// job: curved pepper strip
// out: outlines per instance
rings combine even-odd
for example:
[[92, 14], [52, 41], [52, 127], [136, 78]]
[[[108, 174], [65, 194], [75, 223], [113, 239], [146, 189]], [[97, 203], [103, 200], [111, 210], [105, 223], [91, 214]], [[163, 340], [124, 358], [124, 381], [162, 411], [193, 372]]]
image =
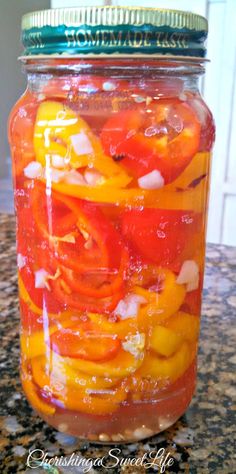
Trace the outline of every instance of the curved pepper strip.
[[148, 290], [139, 286], [134, 287], [134, 292], [139, 295], [144, 297], [147, 301], [149, 303], [141, 308], [138, 314], [138, 324], [140, 329], [147, 332], [149, 329], [159, 323], [162, 323], [176, 313], [182, 304], [185, 298], [186, 292], [185, 286], [176, 283], [176, 277], [174, 273], [167, 269], [160, 268], [160, 277], [163, 281], [162, 285], [163, 289], [160, 293]]
[[[61, 379], [58, 379], [53, 372], [47, 375], [48, 371], [46, 367], [47, 359], [43, 358], [37, 358], [32, 361], [32, 367], [34, 379], [38, 386], [42, 389], [46, 386], [50, 387], [52, 393], [51, 396], [55, 404], [57, 404], [71, 410], [81, 411], [89, 414], [104, 415], [116, 411], [120, 403], [126, 399], [127, 395], [126, 387], [122, 385], [113, 388], [104, 386], [91, 387], [91, 388], [82, 386], [79, 384], [67, 384], [66, 378], [61, 373]], [[53, 368], [54, 363], [51, 363]]]
[[204, 208], [206, 200], [206, 187], [203, 180], [195, 189], [189, 189], [181, 191], [167, 191], [163, 188], [158, 190], [143, 190], [138, 188], [120, 189], [116, 188], [112, 189], [106, 188], [102, 188], [98, 186], [85, 186], [61, 183], [52, 183], [52, 189], [68, 196], [84, 199], [93, 202], [115, 204], [121, 206], [125, 206], [129, 205], [136, 206], [142, 206], [161, 209], [192, 210], [198, 212], [202, 212]]
[[[40, 356], [46, 354], [48, 348], [47, 344], [50, 340], [50, 335], [57, 331], [58, 331], [58, 325], [54, 324], [53, 326], [49, 327], [48, 332], [48, 336], [45, 331], [36, 331], [33, 333], [22, 331], [20, 338], [21, 350], [24, 355], [29, 359]], [[71, 327], [71, 320], [67, 317], [65, 321], [60, 321], [60, 323], [64, 328]]]
[[190, 346], [187, 342], [184, 342], [175, 354], [170, 357], [166, 358], [156, 356], [149, 353], [146, 355], [143, 363], [137, 373], [141, 377], [150, 377], [156, 379], [166, 379], [171, 382], [173, 382], [179, 378], [187, 369], [190, 365], [196, 353], [196, 349], [195, 345]]
[[171, 183], [165, 186], [165, 191], [174, 191], [177, 189], [185, 189], [192, 185], [194, 187], [195, 182], [197, 187], [197, 180], [201, 178], [204, 180], [208, 175], [209, 173], [210, 160], [211, 154], [208, 152], [201, 152], [203, 153], [198, 153], [194, 156], [189, 164], [185, 169], [180, 175], [180, 176]]
[[179, 311], [169, 319], [165, 323], [166, 328], [170, 329], [180, 336], [187, 340], [188, 342], [192, 343], [197, 341], [199, 335], [200, 325], [200, 318], [197, 316], [181, 311]]
[[69, 386], [78, 390], [78, 391], [95, 390], [104, 390], [116, 386], [120, 379], [114, 379], [91, 376], [88, 376], [82, 372], [76, 371], [74, 369], [64, 362], [64, 358], [60, 356], [58, 358], [53, 356], [53, 364], [49, 356], [47, 357], [43, 356], [37, 357], [31, 360], [32, 371], [34, 382], [42, 389], [46, 386], [51, 387], [54, 394], [57, 394], [59, 387], [62, 394]]
[[70, 387], [67, 388], [65, 395], [59, 394], [58, 396], [59, 406], [62, 406], [70, 410], [73, 410], [81, 412], [100, 416], [110, 414], [118, 410], [120, 403], [124, 402], [127, 398], [127, 394], [126, 387], [121, 386], [114, 389], [107, 390], [107, 393], [104, 391], [100, 393], [88, 394], [84, 391], [79, 391]]
[[[37, 315], [42, 316], [43, 310], [34, 303], [30, 297], [30, 296], [26, 289], [22, 279], [19, 272], [18, 273], [18, 281], [19, 297], [28, 305], [29, 309]], [[70, 311], [63, 311], [65, 312], [55, 313], [47, 313], [47, 317], [51, 320], [55, 319], [60, 321], [69, 318], [73, 315], [74, 315], [74, 312]]]
[[96, 363], [81, 359], [65, 358], [64, 359], [65, 362], [76, 370], [78, 370], [84, 373], [91, 375], [103, 377], [110, 377], [121, 378], [125, 377], [130, 374], [135, 372], [142, 363], [142, 358], [136, 358], [131, 354], [123, 350], [120, 350], [117, 356], [110, 361], [102, 363]]
[[[39, 204], [45, 197], [46, 190], [41, 186], [33, 188], [31, 195], [33, 214], [38, 228], [42, 235], [49, 241], [48, 248], [48, 252], [52, 253], [50, 245], [55, 248], [57, 254], [55, 259], [53, 253], [51, 261], [55, 264], [55, 272], [59, 267], [60, 273], [59, 282], [51, 285], [56, 287], [59, 293], [59, 283], [62, 278], [70, 289], [70, 290], [89, 297], [100, 298], [105, 298], [109, 296], [113, 296], [118, 292], [120, 292], [123, 285], [124, 272], [127, 266], [129, 257], [127, 250], [121, 241], [119, 234], [111, 223], [106, 219], [104, 215], [98, 207], [83, 201], [76, 200], [66, 197], [59, 193], [52, 193], [51, 200], [51, 205], [60, 207], [61, 205], [68, 209], [69, 217], [71, 222], [70, 211], [76, 217], [75, 221], [77, 230], [73, 232], [75, 243], [63, 244], [64, 243], [56, 240], [56, 236], [51, 235], [46, 219], [42, 214], [42, 209]], [[93, 240], [92, 248], [86, 249], [79, 239], [83, 240], [80, 231], [85, 233]], [[86, 278], [83, 276], [89, 276], [89, 270], [91, 270], [91, 280], [86, 285]], [[48, 262], [48, 258], [46, 255], [46, 262], [41, 262], [42, 267], [47, 268]], [[96, 288], [96, 279], [93, 283], [93, 276], [98, 272], [98, 283]], [[104, 269], [104, 278], [101, 272], [96, 271], [97, 267]], [[41, 253], [41, 259], [45, 258], [46, 253]], [[60, 301], [64, 302], [63, 297], [60, 292]], [[115, 244], [117, 249], [117, 253], [114, 253], [114, 248]], [[111, 272], [113, 265], [116, 271]], [[79, 271], [83, 275], [78, 275]], [[66, 249], [63, 245], [67, 245]]]
[[136, 334], [138, 330], [138, 323], [137, 318], [128, 318], [125, 320], [120, 320], [112, 322], [109, 321], [108, 318], [100, 314], [94, 313], [89, 313], [88, 315], [91, 321], [95, 323], [100, 327], [102, 331], [109, 334], [116, 335], [121, 339], [126, 337], [127, 335]]
[[[76, 310], [102, 313], [111, 312], [115, 309], [119, 301], [123, 296], [123, 290], [118, 292], [110, 297], [100, 298], [89, 297], [79, 293], [75, 292], [67, 291], [68, 287], [63, 279], [58, 279], [51, 282], [51, 286], [58, 300], [62, 302], [66, 305]], [[66, 286], [66, 292], [65, 289], [65, 284]]]
[[[104, 183], [110, 186], [115, 185], [125, 187], [131, 180], [127, 173], [108, 156], [104, 155], [99, 139], [93, 134], [86, 122], [71, 109], [60, 102], [52, 101], [46, 101], [41, 103], [38, 109], [34, 131], [34, 148], [37, 161], [41, 162], [43, 166], [50, 166], [50, 159], [52, 155], [59, 155], [65, 158], [66, 164], [75, 169], [88, 166], [94, 168], [108, 178]], [[77, 139], [77, 147], [75, 144]]]
[[40, 398], [37, 393], [36, 388], [32, 380], [31, 376], [27, 373], [26, 369], [22, 363], [21, 370], [21, 380], [24, 391], [29, 401], [36, 410], [44, 414], [45, 415], [53, 415], [55, 412], [55, 407], [52, 406], [47, 403]]
[[[206, 186], [204, 179], [193, 187], [189, 187], [192, 183], [200, 177], [209, 174], [210, 153], [197, 153], [188, 166], [174, 182], [166, 186], [160, 190], [150, 191], [137, 188], [123, 190], [119, 189], [113, 189], [112, 192], [104, 189], [101, 196], [101, 188], [97, 186], [90, 187], [84, 186], [67, 185], [62, 183], [52, 183], [53, 188], [65, 194], [97, 202], [117, 203], [124, 206], [129, 204], [136, 205], [144, 205], [148, 207], [167, 209], [189, 209], [199, 212], [203, 210], [205, 200]], [[184, 191], [175, 191], [179, 189]]]
[[[128, 261], [129, 260], [128, 255], [126, 248], [121, 249], [121, 256], [120, 265], [118, 271], [109, 283], [109, 272], [108, 270], [107, 282], [103, 282], [97, 288], [85, 283], [85, 279], [83, 274], [81, 275], [77, 273], [72, 270], [60, 265], [61, 275], [64, 280], [73, 291], [77, 291], [89, 297], [101, 298], [105, 298], [116, 294], [116, 293], [121, 291], [123, 285], [124, 279], [124, 273], [127, 267]], [[87, 275], [89, 274], [87, 271]]]

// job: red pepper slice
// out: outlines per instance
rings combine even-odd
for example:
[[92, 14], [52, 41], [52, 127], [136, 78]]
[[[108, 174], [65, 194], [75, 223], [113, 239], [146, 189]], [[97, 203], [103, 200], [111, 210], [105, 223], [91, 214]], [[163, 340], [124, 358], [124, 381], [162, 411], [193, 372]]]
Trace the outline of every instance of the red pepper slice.
[[154, 170], [158, 170], [161, 174], [166, 184], [176, 179], [189, 163], [198, 150], [199, 144], [201, 127], [197, 115], [191, 107], [177, 99], [166, 100], [161, 100], [156, 104], [145, 107], [140, 107], [135, 110], [122, 112], [116, 114], [107, 121], [101, 133], [101, 139], [105, 153], [113, 156], [115, 160], [120, 160], [120, 164], [123, 166], [137, 178], [147, 174]]
[[106, 268], [102, 269], [96, 269], [82, 273], [77, 273], [70, 269], [62, 265], [60, 267], [62, 277], [66, 283], [73, 291], [78, 292], [84, 295], [97, 298], [105, 298], [109, 296], [113, 296], [120, 291], [123, 286], [124, 276], [128, 261], [128, 253], [124, 247], [122, 254], [119, 268], [110, 270]]
[[123, 234], [129, 241], [135, 252], [137, 252], [145, 261], [159, 265], [169, 265], [177, 261], [179, 262], [191, 257], [194, 239], [199, 235], [201, 220], [201, 215], [190, 211], [174, 210], [144, 209], [143, 210], [133, 209], [124, 213], [122, 220], [122, 230]]
[[[128, 264], [128, 253], [121, 237], [113, 225], [105, 216], [100, 208], [92, 203], [77, 199], [69, 198], [53, 191], [50, 196], [46, 196], [45, 188], [39, 184], [32, 189], [32, 202], [33, 214], [39, 236], [39, 244], [36, 249], [36, 259], [39, 268], [44, 268], [51, 276], [60, 271], [56, 279], [50, 279], [50, 286], [56, 298], [67, 306], [81, 310], [95, 311], [99, 312], [113, 310], [123, 294], [125, 270]], [[73, 237], [72, 242], [65, 242], [60, 239], [66, 234]]]
[[64, 357], [78, 358], [91, 361], [107, 361], [115, 357], [121, 346], [120, 340], [113, 336], [101, 332], [100, 328], [93, 323], [89, 322], [86, 322], [74, 325], [69, 328], [57, 331], [50, 336], [50, 345], [52, 350]]
[[[122, 240], [112, 224], [106, 218], [98, 206], [83, 200], [69, 198], [57, 192], [53, 192], [47, 196], [45, 188], [37, 183], [32, 192], [32, 203], [33, 215], [38, 228], [43, 237], [50, 241], [55, 250], [55, 256], [58, 261], [65, 266], [77, 272], [84, 272], [96, 270], [115, 270], [119, 268], [123, 246]], [[71, 243], [58, 239], [70, 233], [75, 241]]]

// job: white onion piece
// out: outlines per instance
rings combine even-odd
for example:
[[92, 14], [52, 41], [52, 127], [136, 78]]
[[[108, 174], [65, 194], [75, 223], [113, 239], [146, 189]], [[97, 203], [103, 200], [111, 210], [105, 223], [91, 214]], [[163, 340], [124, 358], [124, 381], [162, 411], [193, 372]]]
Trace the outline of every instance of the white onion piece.
[[57, 183], [58, 183], [64, 180], [65, 176], [65, 172], [61, 170], [55, 168], [51, 168], [47, 169], [46, 167], [46, 179], [49, 175], [51, 181]]
[[89, 139], [87, 135], [84, 131], [81, 131], [81, 132], [75, 135], [73, 135], [70, 137], [72, 144], [73, 148], [77, 155], [85, 155], [93, 153], [93, 148]]
[[114, 311], [114, 314], [119, 315], [122, 319], [126, 319], [134, 317], [136, 317], [138, 313], [140, 305], [146, 303], [146, 299], [143, 297], [139, 295], [133, 294], [129, 294], [131, 295], [126, 296], [126, 298], [122, 300], [120, 300], [117, 306]]
[[188, 283], [186, 287], [187, 292], [190, 292], [198, 289], [199, 283], [199, 276], [200, 275], [196, 276], [194, 280]]
[[158, 189], [163, 187], [165, 183], [164, 184], [164, 179], [161, 174], [158, 170], [153, 170], [153, 171], [139, 178], [138, 181], [139, 187], [143, 189]]
[[25, 264], [26, 266], [27, 258], [20, 253], [18, 253], [17, 256], [17, 265], [19, 269], [20, 269], [24, 268]]
[[42, 175], [43, 169], [41, 163], [40, 163], [36, 161], [31, 161], [24, 169], [24, 175], [28, 178], [33, 179], [40, 178]]
[[139, 333], [130, 336], [126, 336], [125, 340], [122, 344], [123, 349], [128, 352], [132, 354], [134, 357], [138, 359], [142, 357], [145, 346], [145, 334], [143, 333]]
[[56, 154], [51, 156], [51, 163], [53, 167], [59, 169], [63, 169], [65, 166], [65, 161], [64, 157], [63, 157], [59, 155]]
[[186, 284], [186, 290], [188, 291], [192, 291], [198, 288], [199, 282], [199, 267], [197, 263], [193, 260], [186, 260], [183, 264], [181, 268], [180, 272], [176, 280], [177, 285], [178, 284]]
[[47, 282], [49, 274], [45, 269], [40, 269], [35, 272], [35, 288], [48, 288], [48, 282]]
[[99, 184], [100, 181], [100, 184], [103, 180], [103, 176], [97, 171], [93, 170], [85, 170], [84, 175], [85, 181], [86, 179], [87, 184], [93, 186]]
[[81, 173], [78, 172], [74, 170], [69, 170], [71, 171], [65, 172], [65, 174], [64, 179], [66, 183], [71, 184], [85, 185], [87, 184], [84, 178]]

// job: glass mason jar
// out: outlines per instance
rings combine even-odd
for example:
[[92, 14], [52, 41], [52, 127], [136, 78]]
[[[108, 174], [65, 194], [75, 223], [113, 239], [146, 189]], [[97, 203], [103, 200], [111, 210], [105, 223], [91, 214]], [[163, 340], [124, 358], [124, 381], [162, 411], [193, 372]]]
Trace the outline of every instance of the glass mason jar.
[[9, 137], [12, 154], [17, 224], [17, 254], [21, 319], [21, 375], [24, 391], [33, 408], [52, 426], [82, 438], [100, 442], [127, 442], [148, 437], [172, 425], [186, 411], [194, 391], [196, 376], [196, 360], [204, 268], [205, 238], [211, 148], [214, 140], [214, 127], [212, 115], [199, 94], [198, 79], [203, 74], [207, 23], [204, 18], [189, 13], [144, 9], [90, 7], [33, 13], [23, 17], [23, 43], [26, 49], [22, 58], [28, 79], [28, 88], [12, 110], [9, 125]]

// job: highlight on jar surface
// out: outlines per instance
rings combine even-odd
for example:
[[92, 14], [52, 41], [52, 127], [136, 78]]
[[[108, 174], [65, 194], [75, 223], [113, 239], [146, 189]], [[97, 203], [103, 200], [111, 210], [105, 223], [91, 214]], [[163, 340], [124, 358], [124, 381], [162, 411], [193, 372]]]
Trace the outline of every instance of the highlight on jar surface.
[[26, 396], [37, 412], [59, 430], [96, 441], [111, 442], [138, 440], [159, 432], [173, 424], [186, 409], [191, 399], [195, 384], [196, 357], [204, 266], [206, 209], [211, 145], [214, 138], [214, 128], [211, 115], [198, 93], [183, 89], [185, 83], [176, 78], [150, 81], [144, 88], [139, 81], [102, 77], [91, 74], [54, 77], [41, 85], [40, 93], [28, 90], [18, 102], [12, 112], [10, 122], [10, 138], [13, 160], [17, 222], [17, 253], [21, 318], [21, 377]]

